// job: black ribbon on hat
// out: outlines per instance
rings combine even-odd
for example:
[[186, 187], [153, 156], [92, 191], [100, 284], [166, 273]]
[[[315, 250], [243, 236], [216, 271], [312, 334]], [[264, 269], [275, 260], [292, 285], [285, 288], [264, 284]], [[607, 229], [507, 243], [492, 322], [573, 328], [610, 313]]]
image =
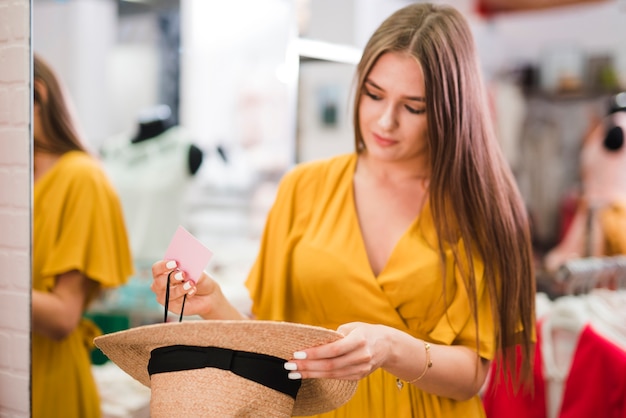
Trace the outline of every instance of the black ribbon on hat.
[[151, 351], [151, 355], [148, 365], [148, 372], [151, 376], [158, 373], [174, 372], [211, 367], [230, 371], [239, 376], [290, 396], [295, 400], [296, 396], [301, 385], [301, 379], [292, 380], [288, 378], [288, 373], [284, 368], [285, 359], [268, 355], [216, 347], [208, 347], [181, 345], [174, 345], [157, 348]]

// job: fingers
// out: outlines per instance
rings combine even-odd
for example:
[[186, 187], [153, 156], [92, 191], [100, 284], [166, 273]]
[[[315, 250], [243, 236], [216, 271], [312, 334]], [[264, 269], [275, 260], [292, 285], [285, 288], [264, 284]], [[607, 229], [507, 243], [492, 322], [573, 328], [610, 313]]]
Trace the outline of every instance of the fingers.
[[[286, 370], [290, 371], [289, 376], [290, 379], [312, 378], [331, 378], [351, 380], [357, 380], [367, 375], [373, 371], [371, 364], [371, 357], [361, 355], [363, 354], [355, 351], [351, 351], [337, 357], [313, 359], [299, 359], [295, 358], [287, 362], [284, 366]], [[293, 357], [298, 357], [299, 352]]]
[[293, 379], [308, 378], [334, 378], [352, 380], [357, 380], [372, 372], [372, 356], [363, 340], [344, 338], [335, 342], [297, 352], [293, 354], [293, 359], [285, 364], [285, 369], [290, 371], [289, 378]]
[[169, 279], [169, 303], [171, 307], [175, 307], [181, 302], [184, 295], [193, 295], [197, 290], [193, 281], [186, 279], [185, 274], [182, 270], [177, 270], [177, 263], [173, 260], [160, 260], [153, 264], [152, 269], [153, 281], [151, 285], [151, 290], [155, 293], [157, 301], [161, 304], [165, 303], [166, 294], [168, 290], [168, 277]]
[[159, 260], [152, 265], [152, 273], [154, 277], [162, 275], [162, 274], [166, 274], [177, 267], [177, 264], [175, 260]]
[[350, 322], [352, 323], [347, 323], [342, 325], [337, 328], [337, 332], [345, 336], [346, 336], [361, 324], [358, 322]]
[[358, 380], [370, 373], [369, 369], [364, 367], [363, 365], [354, 365], [350, 367], [340, 368], [335, 368], [333, 367], [326, 370], [312, 370], [304, 367], [300, 364], [292, 362], [288, 362], [283, 366], [289, 371], [288, 378], [293, 380], [313, 378], [324, 379]]
[[285, 368], [290, 371], [289, 377], [293, 379], [304, 378], [331, 378], [353, 380], [358, 380], [370, 374], [379, 367], [383, 367], [391, 352], [389, 343], [390, 339], [389, 327], [357, 322], [341, 325], [337, 331], [345, 337], [322, 346], [313, 347], [294, 353], [293, 358], [285, 364]]
[[341, 357], [349, 353], [365, 347], [367, 342], [364, 338], [360, 338], [356, 335], [350, 336], [351, 332], [361, 324], [359, 323], [355, 322], [342, 325], [336, 330], [339, 333], [345, 336], [344, 337], [332, 343], [326, 344], [320, 346], [309, 348], [300, 352], [305, 358], [312, 359], [328, 359]]

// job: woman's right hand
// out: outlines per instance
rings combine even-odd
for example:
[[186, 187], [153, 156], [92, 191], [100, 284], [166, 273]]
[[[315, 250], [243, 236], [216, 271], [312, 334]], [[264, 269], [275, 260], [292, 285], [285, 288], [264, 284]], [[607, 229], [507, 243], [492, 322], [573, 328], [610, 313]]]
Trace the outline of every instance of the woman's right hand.
[[241, 319], [245, 317], [233, 307], [224, 296], [218, 283], [204, 271], [196, 284], [185, 276], [184, 271], [178, 270], [175, 260], [160, 260], [153, 264], [152, 269], [153, 281], [150, 289], [155, 293], [157, 301], [165, 306], [168, 275], [172, 272], [170, 279], [168, 311], [180, 314], [185, 294], [186, 296], [184, 311], [184, 315], [199, 315], [206, 319]]

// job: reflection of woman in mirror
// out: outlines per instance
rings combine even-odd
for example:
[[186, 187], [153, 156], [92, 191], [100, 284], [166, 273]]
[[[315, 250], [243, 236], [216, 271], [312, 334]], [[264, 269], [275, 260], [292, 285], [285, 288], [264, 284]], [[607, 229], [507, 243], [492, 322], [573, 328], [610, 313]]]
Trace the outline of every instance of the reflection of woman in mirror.
[[[253, 302], [252, 313], [256, 319], [298, 322], [339, 330], [346, 338], [318, 347], [304, 347], [285, 364], [290, 379], [329, 378], [360, 380], [356, 393], [348, 403], [323, 417], [485, 417], [479, 393], [493, 360], [502, 356], [510, 361], [500, 363], [518, 384], [531, 382], [534, 332], [534, 281], [529, 222], [526, 209], [494, 135], [471, 32], [466, 19], [453, 7], [418, 2], [402, 8], [385, 20], [368, 41], [357, 69], [354, 108], [355, 152], [299, 165], [283, 177], [261, 241], [259, 254], [246, 283]], [[207, 319], [238, 319], [244, 318], [224, 296], [218, 283], [206, 274], [196, 284], [184, 278], [184, 273], [173, 275], [175, 286], [166, 288], [168, 275], [176, 268], [175, 260], [158, 260], [153, 266], [153, 289], [162, 304], [168, 289], [170, 310], [180, 312], [185, 299], [185, 314], [198, 314]], [[522, 359], [518, 369], [515, 365], [517, 347]]]
[[34, 60], [34, 112], [33, 116], [34, 138], [34, 184], [32, 294], [32, 418], [54, 417], [75, 418], [92, 418], [101, 416], [99, 396], [91, 371], [90, 353], [93, 339], [100, 331], [94, 324], [83, 317], [86, 308], [102, 289], [124, 284], [132, 271], [130, 251], [120, 203], [117, 195], [97, 160], [89, 154], [79, 138], [62, 86], [52, 69], [36, 54]]

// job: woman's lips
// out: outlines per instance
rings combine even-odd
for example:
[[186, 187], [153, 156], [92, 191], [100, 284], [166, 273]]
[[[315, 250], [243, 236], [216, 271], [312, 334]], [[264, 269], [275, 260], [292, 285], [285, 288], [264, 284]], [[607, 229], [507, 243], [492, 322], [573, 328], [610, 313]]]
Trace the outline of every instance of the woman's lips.
[[398, 141], [395, 141], [391, 139], [385, 138], [376, 134], [372, 134], [375, 141], [379, 146], [384, 147], [388, 147], [394, 145]]

